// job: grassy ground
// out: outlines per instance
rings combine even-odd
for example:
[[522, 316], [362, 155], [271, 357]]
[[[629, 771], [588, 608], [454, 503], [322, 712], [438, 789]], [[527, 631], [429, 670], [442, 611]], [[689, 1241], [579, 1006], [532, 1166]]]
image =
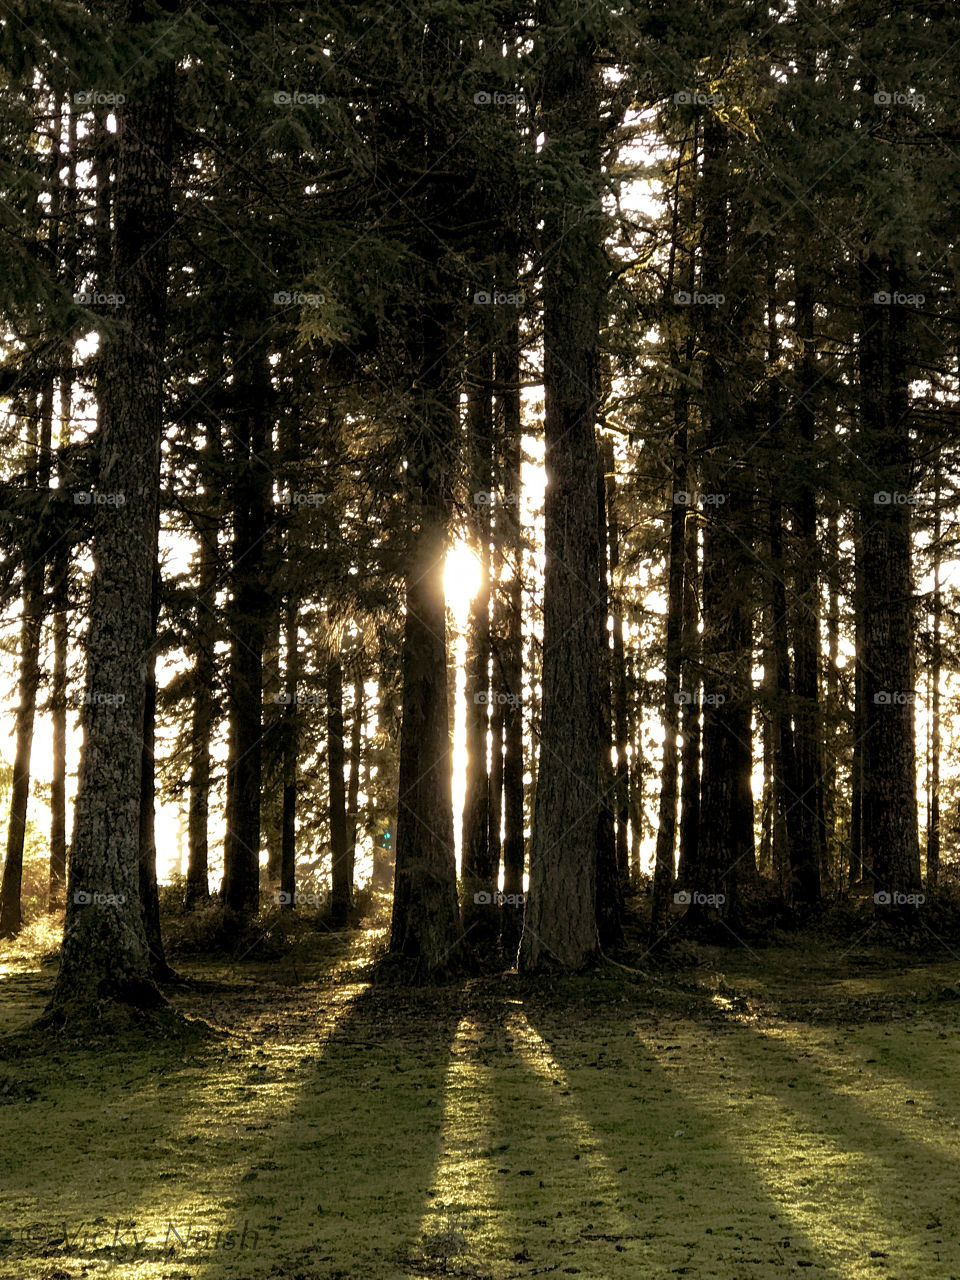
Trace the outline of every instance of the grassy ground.
[[[0, 1277], [59, 1280], [107, 1274], [131, 1280], [389, 1280], [446, 1275], [502, 1280], [551, 1273], [606, 1278], [803, 1276], [908, 1280], [960, 1278], [960, 962], [892, 960], [865, 949], [851, 954], [811, 940], [757, 952], [699, 949], [694, 965], [651, 980], [611, 967], [584, 978], [535, 985], [509, 974], [421, 992], [369, 987], [366, 978], [375, 932], [304, 936], [289, 957], [269, 963], [177, 961], [194, 986], [169, 991], [176, 1006], [230, 1032], [189, 1049], [130, 1042], [121, 1052], [107, 1044], [0, 1061]], [[40, 1012], [55, 966], [9, 949], [0, 976], [0, 1032], [15, 1030]]]

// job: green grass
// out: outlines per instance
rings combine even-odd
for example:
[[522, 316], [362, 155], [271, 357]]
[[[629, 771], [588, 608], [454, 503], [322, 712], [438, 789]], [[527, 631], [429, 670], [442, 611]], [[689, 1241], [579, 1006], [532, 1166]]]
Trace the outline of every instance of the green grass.
[[[914, 962], [808, 943], [756, 953], [700, 949], [698, 965], [652, 981], [612, 969], [552, 983], [529, 983], [509, 974], [421, 992], [369, 987], [365, 965], [376, 934], [301, 939], [293, 956], [271, 963], [183, 962], [196, 987], [170, 989], [175, 1005], [230, 1032], [195, 1045], [58, 1046], [0, 1063], [0, 1277], [61, 1280], [105, 1274], [136, 1280], [392, 1280], [445, 1275], [502, 1279], [524, 1276], [758, 1278], [773, 1276], [947, 1280], [960, 1275], [960, 1091], [958, 961]], [[0, 976], [0, 1028], [14, 1031], [38, 1012], [55, 974], [53, 965], [10, 952]]]

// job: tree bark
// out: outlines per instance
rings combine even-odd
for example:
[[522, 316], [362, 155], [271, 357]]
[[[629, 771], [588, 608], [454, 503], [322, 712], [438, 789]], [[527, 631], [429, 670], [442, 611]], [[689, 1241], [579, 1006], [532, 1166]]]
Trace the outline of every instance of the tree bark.
[[602, 641], [596, 491], [589, 479], [597, 474], [595, 431], [598, 399], [597, 343], [604, 308], [607, 268], [602, 249], [602, 222], [595, 202], [600, 163], [599, 91], [592, 38], [582, 29], [569, 27], [560, 4], [550, 0], [543, 7], [544, 70], [541, 96], [544, 142], [540, 155], [545, 191], [543, 288], [546, 506], [545, 510], [542, 693], [540, 748], [530, 859], [530, 888], [520, 952], [520, 967], [527, 972], [553, 966], [576, 970], [586, 966], [597, 953], [596, 902], [599, 656]]
[[105, 1001], [146, 1008], [163, 1002], [151, 975], [138, 889], [138, 861], [142, 736], [149, 647], [160, 470], [174, 71], [168, 63], [116, 110], [118, 161], [114, 188], [115, 232], [112, 265], [112, 289], [125, 297], [122, 322], [103, 326], [101, 342], [99, 494], [123, 496], [123, 502], [96, 506], [83, 726], [84, 738], [74, 815], [66, 919], [59, 971], [47, 1010], [53, 1020], [95, 1018]]
[[903, 915], [895, 895], [914, 895], [921, 887], [917, 816], [913, 670], [913, 612], [911, 570], [911, 474], [908, 375], [905, 347], [906, 307], [874, 303], [875, 292], [904, 293], [904, 273], [893, 257], [873, 252], [862, 261], [863, 314], [859, 348], [861, 413], [860, 456], [863, 466], [860, 501], [862, 551], [864, 715], [862, 803], [863, 858], [873, 877], [878, 917]]
[[[229, 714], [223, 894], [226, 907], [238, 919], [250, 919], [259, 909], [259, 872], [260, 868], [263, 706], [263, 657], [269, 618], [269, 597], [263, 574], [264, 548], [270, 491], [270, 473], [266, 463], [270, 378], [265, 338], [269, 328], [265, 325], [243, 329], [235, 335], [233, 363], [234, 428], [233, 539], [231, 572], [232, 602], [228, 612], [231, 642], [227, 683]], [[251, 315], [257, 317], [257, 305], [250, 303]]]

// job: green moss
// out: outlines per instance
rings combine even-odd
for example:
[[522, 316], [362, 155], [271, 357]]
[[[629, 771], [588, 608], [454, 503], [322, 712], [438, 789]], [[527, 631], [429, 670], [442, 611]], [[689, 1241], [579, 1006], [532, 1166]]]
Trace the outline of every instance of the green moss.
[[[798, 966], [796, 952], [709, 954], [707, 965], [656, 986], [618, 970], [533, 985], [511, 975], [416, 992], [367, 986], [371, 935], [305, 940], [295, 956], [270, 964], [188, 963], [194, 985], [168, 993], [181, 1011], [232, 1031], [223, 1039], [165, 1046], [142, 1038], [78, 1049], [64, 1047], [0, 1062], [0, 1277], [70, 1280], [106, 1271], [128, 1280], [386, 1280], [446, 1274], [502, 1280], [546, 1271], [595, 1278], [685, 1275], [723, 1280], [794, 1273], [820, 1277], [939, 1280], [960, 1274], [958, 1000], [960, 965], [939, 963], [882, 971], [822, 949]], [[4, 979], [3, 1026], [12, 1029], [33, 1017], [53, 979], [53, 969], [22, 964]]]

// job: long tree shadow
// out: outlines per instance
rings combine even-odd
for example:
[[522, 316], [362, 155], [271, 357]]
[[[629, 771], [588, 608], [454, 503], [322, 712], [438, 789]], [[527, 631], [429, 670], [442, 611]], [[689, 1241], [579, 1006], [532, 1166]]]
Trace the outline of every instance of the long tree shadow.
[[[566, 981], [563, 1002], [533, 990], [523, 1002], [530, 1064], [569, 1131], [590, 1134], [591, 1163], [602, 1171], [591, 1204], [570, 1183], [562, 1192], [564, 1213], [593, 1208], [596, 1221], [612, 1223], [606, 1230], [583, 1228], [566, 1242], [576, 1265], [590, 1272], [591, 1248], [608, 1252], [606, 1276], [627, 1263], [644, 1274], [692, 1273], [703, 1277], [760, 1276], [802, 1266], [806, 1275], [847, 1279], [852, 1274], [821, 1237], [815, 1220], [798, 1221], [759, 1165], [749, 1160], [737, 1133], [697, 1090], [688, 1073], [699, 1066], [695, 1042], [704, 1029], [691, 1021], [670, 1016], [652, 1021], [648, 1008], [625, 1009], [619, 999], [615, 1005], [601, 983], [580, 985]], [[641, 1039], [631, 1012], [647, 1027]], [[618, 1240], [617, 1221], [630, 1225]], [[623, 1251], [618, 1263], [611, 1251]]]
[[765, 1030], [737, 1025], [716, 1038], [729, 1071], [745, 1096], [749, 1080], [754, 1084], [749, 1096], [753, 1127], [770, 1129], [779, 1117], [791, 1116], [795, 1133], [803, 1138], [804, 1159], [819, 1158], [830, 1165], [833, 1196], [853, 1206], [859, 1201], [870, 1209], [861, 1227], [876, 1256], [890, 1257], [892, 1264], [930, 1274], [946, 1266], [955, 1272], [960, 1264], [960, 1244], [952, 1236], [960, 1211], [960, 1192], [957, 1187], [960, 1155], [956, 1098], [946, 1118], [933, 1106], [924, 1114], [921, 1089], [911, 1090], [906, 1082], [893, 1083], [822, 1047], [809, 1027], [801, 1033], [794, 1028]]
[[[246, 1232], [245, 1252], [206, 1261], [209, 1280], [266, 1279], [271, 1276], [386, 1277], [406, 1275], [410, 1240], [415, 1240], [424, 1204], [442, 1194], [435, 1177], [442, 1157], [443, 1099], [460, 1013], [462, 986], [419, 989], [351, 986], [343, 990], [344, 1006], [327, 1038], [315, 1045], [283, 1045], [253, 1089], [276, 1090], [275, 1070], [288, 1072], [288, 1087], [279, 1092], [255, 1151], [238, 1160], [222, 1201], [235, 1242]], [[291, 1064], [281, 1068], [285, 1051]]]

